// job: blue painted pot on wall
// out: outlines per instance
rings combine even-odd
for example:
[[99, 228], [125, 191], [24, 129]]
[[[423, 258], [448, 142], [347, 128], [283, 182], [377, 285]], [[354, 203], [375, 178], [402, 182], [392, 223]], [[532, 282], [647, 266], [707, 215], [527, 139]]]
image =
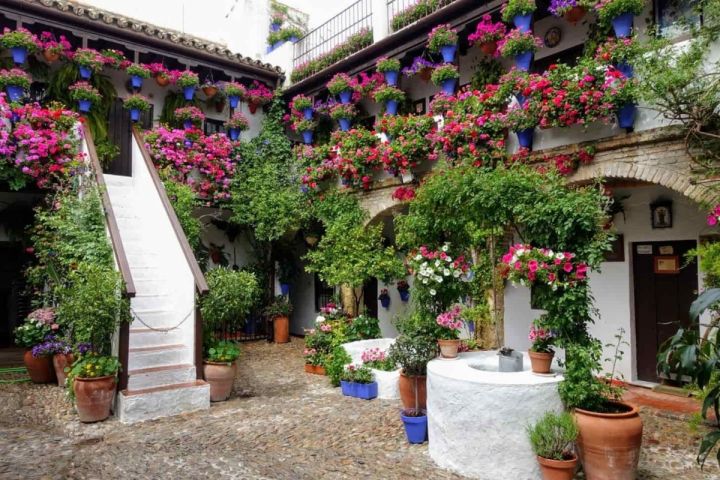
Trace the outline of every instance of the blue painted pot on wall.
[[350, 128], [351, 124], [351, 120], [346, 118], [339, 118], [339, 123], [341, 131], [348, 131]]
[[282, 23], [272, 23], [271, 22], [270, 27], [271, 32], [276, 32], [280, 30], [281, 24]]
[[615, 65], [615, 68], [627, 78], [632, 78], [634, 75], [634, 69], [632, 65], [625, 62], [622, 62]]
[[351, 102], [352, 98], [352, 91], [350, 90], [344, 90], [339, 93], [340, 102], [343, 104], [348, 104]]
[[456, 86], [458, 81], [455, 77], [450, 79], [444, 80], [441, 84], [441, 88], [443, 93], [447, 95], [454, 95]]
[[18, 65], [24, 64], [27, 58], [28, 51], [26, 47], [11, 47], [11, 53], [14, 63]]
[[92, 75], [92, 71], [89, 67], [85, 66], [79, 66], [79, 73], [81, 78], [86, 80], [90, 79]]
[[399, 75], [398, 71], [392, 70], [394, 71], [388, 71], [384, 72], [384, 75], [386, 83], [390, 86], [396, 86], [398, 82]]
[[390, 309], [389, 308], [391, 300], [388, 296], [387, 298], [383, 297], [384, 298], [380, 298], [381, 306], [386, 309]]
[[131, 78], [131, 85], [133, 88], [140, 89], [142, 86], [143, 82], [143, 78], [137, 75], [132, 75]]
[[396, 115], [398, 111], [398, 105], [399, 107], [398, 101], [394, 100], [388, 100], [386, 103], [386, 113], [390, 115]]
[[236, 95], [231, 95], [227, 97], [229, 98], [228, 99], [230, 107], [233, 108], [233, 109], [238, 107], [240, 97]]
[[130, 110], [130, 118], [132, 122], [136, 122], [139, 121], [140, 117], [140, 110], [135, 108], [131, 109]]
[[313, 118], [313, 114], [314, 112], [312, 107], [308, 107], [303, 109], [303, 114], [305, 119], [308, 120], [312, 120]]
[[408, 442], [412, 444], [420, 444], [424, 443], [427, 437], [427, 416], [425, 415], [418, 417], [408, 417], [401, 413], [401, 418], [403, 422]]
[[240, 131], [236, 128], [231, 128], [228, 130], [229, 136], [229, 137], [232, 141], [236, 141], [239, 137]]
[[450, 63], [454, 61], [457, 49], [457, 45], [445, 45], [440, 47], [440, 52], [442, 56], [445, 63]]
[[280, 288], [281, 294], [286, 296], [289, 295], [290, 291], [290, 284], [284, 283], [280, 283]]
[[527, 99], [524, 95], [518, 94], [515, 95], [515, 96], [520, 106], [524, 106], [525, 103]]
[[362, 399], [369, 400], [376, 398], [378, 394], [378, 386], [377, 382], [365, 383], [357, 383], [353, 382], [352, 388], [354, 397]]
[[20, 86], [14, 85], [6, 85], [6, 91], [11, 102], [16, 102], [21, 100], [25, 93], [24, 89]]
[[515, 65], [519, 70], [524, 71], [528, 71], [532, 63], [534, 55], [534, 52], [530, 51], [527, 51], [517, 55], [514, 57]]
[[312, 144], [313, 140], [313, 132], [309, 130], [307, 131], [303, 131], [302, 134], [303, 140], [305, 144]]
[[620, 128], [633, 128], [635, 119], [636, 111], [636, 107], [634, 103], [628, 103], [623, 105], [618, 112], [618, 123]]
[[190, 120], [184, 120], [183, 122], [183, 126], [185, 130], [189, 130], [193, 128], [193, 122]]
[[409, 290], [401, 290], [403, 291], [399, 291], [399, 296], [400, 294], [401, 301], [406, 302], [409, 300], [410, 294]]
[[195, 86], [188, 86], [183, 88], [184, 99], [187, 101], [191, 101], [193, 99], [196, 88]]
[[525, 148], [532, 149], [534, 132], [534, 128], [530, 128], [522, 130], [515, 132], [518, 138], [518, 142], [521, 147]]
[[92, 101], [88, 100], [79, 100], [78, 103], [78, 107], [80, 112], [85, 112], [85, 113], [89, 112], [92, 106]]
[[621, 38], [630, 37], [633, 25], [634, 15], [631, 13], [624, 13], [612, 19], [611, 21], [616, 37]]
[[297, 43], [299, 39], [299, 38], [295, 36], [290, 36], [288, 40], [292, 43]]
[[529, 13], [524, 15], [517, 15], [513, 17], [513, 23], [515, 27], [519, 29], [523, 32], [527, 32], [531, 31], [531, 26], [533, 17], [533, 13]]
[[278, 41], [272, 45], [272, 50], [274, 50], [282, 46], [285, 42], [286, 41]]
[[347, 381], [342, 380], [340, 381], [341, 391], [344, 396], [352, 396], [352, 391], [351, 382], [347, 382]]

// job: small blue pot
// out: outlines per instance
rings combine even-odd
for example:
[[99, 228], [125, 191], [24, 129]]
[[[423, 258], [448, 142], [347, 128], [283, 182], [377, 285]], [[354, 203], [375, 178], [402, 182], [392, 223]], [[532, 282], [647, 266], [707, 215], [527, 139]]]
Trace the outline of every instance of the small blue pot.
[[615, 65], [615, 68], [627, 78], [632, 78], [634, 75], [634, 69], [632, 65], [625, 62], [622, 62]]
[[534, 132], [534, 128], [529, 128], [516, 132], [518, 139], [519, 145], [524, 148], [532, 149]]
[[195, 93], [196, 87], [194, 86], [188, 86], [183, 88], [184, 99], [187, 101], [192, 101]]
[[299, 40], [299, 38], [295, 36], [290, 36], [292, 37], [289, 37], [288, 41], [292, 43], [297, 43]]
[[399, 296], [400, 294], [401, 301], [406, 302], [409, 300], [410, 295], [410, 291], [408, 290], [401, 290], [403, 291], [399, 291]]
[[21, 86], [13, 85], [7, 85], [5, 89], [11, 102], [17, 102], [21, 100], [25, 94], [24, 90]]
[[398, 101], [394, 100], [388, 100], [386, 103], [386, 113], [390, 115], [396, 115], [398, 111]]
[[633, 128], [636, 114], [636, 105], [633, 103], [627, 103], [620, 108], [618, 112], [618, 124], [620, 128]]
[[401, 413], [401, 418], [404, 424], [406, 434], [408, 442], [412, 444], [420, 444], [424, 443], [427, 437], [427, 417], [426, 415], [418, 417], [410, 417], [406, 416]]
[[243, 328], [244, 333], [251, 335], [255, 334], [256, 328], [256, 320], [251, 318], [246, 322]]
[[86, 66], [79, 66], [79, 73], [81, 78], [85, 80], [89, 80], [91, 78], [92, 74], [92, 69]]
[[357, 383], [353, 382], [353, 396], [357, 398], [368, 400], [375, 399], [378, 395], [378, 386], [377, 382], [365, 383]]
[[519, 70], [524, 71], [529, 71], [531, 65], [534, 57], [534, 52], [530, 51], [527, 51], [517, 55], [514, 57], [515, 65]]
[[313, 140], [313, 132], [310, 130], [306, 130], [308, 131], [303, 131], [302, 134], [303, 140], [305, 144], [312, 144]]
[[381, 306], [386, 309], [390, 309], [389, 308], [391, 300], [388, 296], [387, 298], [384, 297], [380, 299]]
[[344, 396], [352, 396], [352, 384], [353, 383], [342, 380], [340, 381], [341, 391]]
[[274, 50], [282, 46], [285, 42], [286, 41], [278, 41], [272, 45], [272, 50]]
[[527, 99], [524, 95], [518, 94], [515, 95], [515, 96], [518, 102], [521, 107], [524, 106], [525, 103]]
[[314, 111], [312, 107], [306, 107], [308, 108], [304, 108], [302, 112], [303, 112], [304, 118], [307, 120], [312, 120]]
[[350, 128], [351, 124], [351, 120], [346, 118], [339, 118], [339, 123], [341, 131], [348, 131]]
[[27, 58], [28, 51], [26, 47], [11, 47], [11, 53], [12, 57], [15, 64], [20, 65], [24, 64]]
[[272, 23], [271, 22], [270, 27], [271, 32], [277, 32], [279, 31], [281, 27], [281, 23]]
[[131, 84], [132, 88], [138, 89], [142, 88], [143, 80], [143, 78], [137, 75], [132, 75], [131, 78]]
[[239, 103], [240, 97], [236, 95], [231, 95], [227, 97], [229, 98], [228, 99], [230, 107], [234, 109], [237, 108]]
[[289, 295], [290, 291], [290, 284], [286, 283], [281, 283], [280, 286], [280, 290], [282, 295], [286, 296]]
[[399, 72], [394, 70], [392, 71], [388, 71], [384, 72], [384, 75], [386, 83], [390, 86], [396, 86], [398, 82], [399, 76]]
[[130, 110], [130, 118], [132, 122], [136, 122], [140, 120], [140, 110], [135, 108], [131, 109]]
[[193, 144], [193, 142], [191, 140], [187, 139], [184, 142], [184, 146], [187, 148], [191, 148]]
[[611, 21], [616, 37], [621, 38], [630, 37], [633, 25], [634, 15], [631, 13], [624, 13], [612, 19]]
[[452, 78], [450, 79], [444, 80], [441, 84], [441, 88], [443, 93], [450, 96], [454, 95], [458, 79], [456, 78]]
[[183, 127], [185, 130], [189, 130], [193, 128], [193, 122], [190, 120], [184, 120], [183, 123]]
[[92, 101], [88, 100], [79, 100], [78, 103], [78, 108], [80, 112], [84, 112], [85, 113], [89, 112], [92, 106]]
[[344, 90], [339, 93], [340, 102], [343, 104], [347, 104], [351, 103], [352, 97], [352, 90]]
[[522, 32], [527, 32], [531, 31], [531, 27], [533, 16], [532, 12], [524, 15], [517, 15], [513, 17], [513, 24]]
[[237, 141], [239, 137], [240, 131], [236, 128], [231, 128], [228, 130], [229, 138], [233, 141]]
[[445, 45], [440, 47], [440, 51], [442, 56], [445, 63], [450, 63], [454, 61], [457, 49], [457, 45]]

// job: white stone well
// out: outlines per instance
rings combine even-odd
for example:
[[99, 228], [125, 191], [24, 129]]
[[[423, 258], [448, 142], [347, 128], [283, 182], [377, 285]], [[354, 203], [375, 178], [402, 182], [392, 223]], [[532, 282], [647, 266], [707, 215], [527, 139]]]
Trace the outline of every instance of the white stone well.
[[[527, 436], [526, 427], [535, 422], [548, 411], [560, 412], [563, 408], [558, 392], [558, 383], [564, 378], [559, 374], [552, 376], [542, 376], [531, 373], [529, 357], [524, 353], [524, 370], [520, 372], [498, 372], [497, 351], [461, 353], [456, 360], [434, 360], [428, 363], [427, 382], [427, 401], [429, 437], [429, 454], [438, 465], [475, 479], [486, 480], [508, 479], [521, 480], [541, 480], [541, 474]], [[559, 371], [557, 365], [553, 365], [553, 371]]]
[[[383, 399], [399, 399], [399, 369], [395, 371], [384, 371], [371, 369], [375, 380], [378, 384], [378, 398]], [[361, 356], [364, 351], [371, 348], [378, 348], [383, 351], [387, 352], [390, 346], [394, 343], [395, 339], [391, 338], [382, 338], [378, 339], [374, 339], [357, 341], [343, 344], [343, 347], [352, 359], [352, 364], [362, 364]]]

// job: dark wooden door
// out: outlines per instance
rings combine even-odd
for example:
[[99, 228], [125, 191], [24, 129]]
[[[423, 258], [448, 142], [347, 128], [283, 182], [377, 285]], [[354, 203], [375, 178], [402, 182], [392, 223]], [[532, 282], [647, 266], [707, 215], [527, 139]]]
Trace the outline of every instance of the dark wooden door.
[[[132, 124], [129, 111], [123, 107], [123, 100], [118, 97], [112, 106], [109, 113], [108, 134], [108, 140], [119, 147], [119, 154], [113, 159], [105, 170], [105, 173], [116, 175], [132, 176]], [[153, 109], [152, 104], [150, 109], [141, 113], [141, 117], [139, 125], [142, 129], [148, 129], [152, 127]]]
[[378, 281], [376, 278], [372, 278], [371, 280], [366, 283], [363, 289], [363, 301], [367, 315], [376, 318], [378, 317]]
[[25, 316], [29, 313], [29, 301], [25, 294], [25, 286], [23, 273], [27, 260], [27, 255], [20, 244], [6, 243], [0, 243], [0, 346], [12, 345], [14, 340], [13, 333], [14, 328], [20, 324]]
[[[697, 262], [694, 260], [686, 265], [685, 253], [696, 247], [696, 241], [671, 241], [669, 242], [633, 242], [633, 275], [634, 281], [637, 373], [638, 379], [653, 382], [659, 381], [656, 372], [657, 354], [660, 346], [682, 326], [690, 325], [689, 310], [692, 301], [697, 297], [698, 281]], [[679, 270], [674, 271], [673, 265], [679, 266]]]

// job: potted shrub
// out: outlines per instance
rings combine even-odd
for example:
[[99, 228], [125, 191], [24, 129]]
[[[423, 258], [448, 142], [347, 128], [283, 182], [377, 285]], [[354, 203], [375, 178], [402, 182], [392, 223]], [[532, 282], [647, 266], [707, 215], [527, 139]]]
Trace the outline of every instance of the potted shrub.
[[378, 72], [382, 73], [385, 79], [386, 83], [390, 86], [396, 86], [398, 82], [399, 75], [401, 64], [399, 60], [395, 59], [390, 59], [386, 57], [381, 57], [376, 64], [376, 68]]
[[444, 64], [435, 68], [431, 78], [433, 83], [437, 86], [441, 86], [443, 93], [447, 95], [454, 95], [459, 76], [458, 70], [456, 66], [452, 64]]
[[142, 89], [143, 80], [151, 77], [152, 73], [148, 67], [142, 64], [135, 63], [127, 66], [126, 73], [130, 76], [132, 88], [137, 89]]
[[330, 116], [339, 123], [341, 131], [348, 131], [350, 128], [352, 120], [357, 114], [357, 110], [353, 104], [337, 104], [330, 108]]
[[554, 356], [554, 351], [552, 347], [554, 341], [554, 337], [551, 331], [540, 326], [539, 322], [535, 322], [531, 327], [529, 334], [529, 339], [532, 344], [529, 350], [528, 354], [530, 358], [532, 371], [536, 373], [545, 374], [550, 373], [552, 363]]
[[306, 120], [313, 120], [313, 102], [311, 98], [301, 94], [294, 96], [291, 102], [291, 109], [298, 112], [302, 113], [302, 114]]
[[130, 118], [132, 122], [136, 122], [140, 120], [140, 113], [149, 110], [150, 104], [147, 98], [142, 95], [138, 94], [133, 94], [125, 99], [124, 104], [123, 103], [124, 108], [129, 110], [130, 114]]
[[248, 105], [251, 113], [255, 114], [258, 107], [264, 106], [272, 100], [273, 94], [271, 90], [263, 84], [255, 80], [247, 91]]
[[313, 140], [313, 132], [317, 125], [315, 121], [296, 117], [293, 121], [292, 128], [294, 131], [300, 133], [302, 136], [304, 144], [312, 144]]
[[573, 451], [573, 446], [578, 434], [578, 429], [574, 419], [571, 414], [564, 412], [557, 414], [553, 412], [547, 412], [538, 422], [527, 428], [529, 438], [532, 449], [536, 455], [544, 480], [573, 480], [578, 461], [577, 457]]
[[0, 70], [0, 87], [5, 89], [10, 102], [18, 102], [24, 97], [25, 93], [29, 88], [31, 83], [29, 75], [21, 69], [15, 68], [8, 70]]
[[506, 123], [507, 127], [516, 133], [518, 140], [518, 145], [522, 148], [532, 149], [534, 132], [535, 127], [537, 124], [537, 117], [530, 112], [527, 103], [522, 107], [516, 105], [509, 108], [506, 118]]
[[450, 63], [454, 61], [457, 49], [458, 37], [457, 31], [448, 24], [441, 24], [432, 29], [429, 35], [429, 42], [428, 47], [431, 52], [436, 53], [441, 53], [444, 63]]
[[328, 82], [327, 87], [331, 95], [338, 97], [341, 103], [346, 104], [352, 103], [353, 91], [354, 82], [346, 73], [338, 73]]
[[523, 370], [523, 358], [522, 354], [509, 347], [503, 347], [498, 352], [498, 358], [499, 362], [498, 367], [498, 371], [503, 372], [519, 372]]
[[184, 129], [189, 130], [193, 128], [197, 128], [201, 125], [205, 118], [205, 116], [199, 108], [192, 106], [177, 108], [174, 112], [175, 118], [182, 124]]
[[600, 0], [595, 6], [599, 22], [604, 25], [611, 24], [616, 36], [620, 38], [631, 36], [633, 26], [634, 16], [640, 14], [643, 10], [645, 2], [642, 0]]
[[440, 348], [441, 357], [448, 359], [456, 359], [458, 354], [458, 348], [460, 343], [459, 336], [459, 332], [463, 325], [461, 317], [461, 305], [455, 305], [449, 310], [440, 314], [436, 318], [436, 322], [439, 327], [438, 332], [438, 344]]
[[519, 29], [513, 29], [500, 42], [498, 46], [501, 55], [508, 58], [514, 58], [515, 66], [520, 70], [525, 71], [529, 70], [535, 53], [542, 45], [542, 41], [530, 32], [524, 32]]
[[234, 141], [238, 140], [240, 133], [249, 129], [249, 123], [246, 117], [240, 112], [235, 112], [232, 116], [228, 121], [226, 125], [228, 129], [230, 139]]
[[240, 355], [240, 348], [236, 343], [228, 341], [217, 341], [207, 350], [207, 354], [203, 364], [203, 371], [204, 377], [210, 386], [210, 401], [217, 402], [225, 401], [230, 397], [237, 372], [237, 365], [236, 361]]
[[488, 14], [484, 14], [476, 28], [475, 32], [469, 35], [469, 42], [473, 45], [478, 45], [483, 53], [487, 55], [495, 55], [497, 48], [497, 43], [504, 38], [507, 30], [505, 26], [502, 22], [492, 22], [492, 17]]
[[198, 74], [188, 70], [182, 72], [178, 75], [175, 83], [182, 89], [184, 98], [187, 101], [192, 101], [194, 97], [195, 91], [199, 84], [199, 79]]
[[27, 59], [28, 54], [33, 53], [38, 50], [38, 38], [26, 29], [22, 28], [12, 30], [5, 28], [3, 33], [0, 37], [0, 46], [11, 51], [13, 62], [18, 65], [24, 64]]
[[350, 396], [361, 399], [370, 400], [377, 397], [378, 393], [378, 384], [373, 379], [372, 373], [368, 367], [364, 365], [359, 366], [351, 364], [346, 366], [341, 377], [340, 382], [341, 388], [343, 395]]
[[264, 313], [273, 321], [273, 341], [276, 343], [287, 343], [290, 341], [289, 336], [289, 316], [292, 311], [292, 305], [287, 297], [283, 295], [278, 295], [272, 303], [266, 307]]
[[563, 18], [570, 23], [574, 25], [584, 17], [589, 9], [592, 9], [597, 2], [593, 0], [551, 0], [548, 10], [554, 16]]
[[378, 298], [380, 301], [383, 308], [388, 309], [390, 305], [391, 299], [389, 292], [387, 288], [383, 288], [380, 293], [379, 297]]
[[16, 328], [14, 332], [16, 345], [26, 348], [23, 358], [28, 373], [33, 383], [50, 383], [55, 380], [55, 376], [51, 358], [49, 355], [34, 350], [34, 347], [41, 344], [48, 335], [59, 328], [55, 321], [55, 314], [53, 310], [49, 308], [42, 308], [34, 311], [28, 316], [24, 323]]
[[437, 344], [435, 339], [426, 335], [412, 334], [400, 334], [389, 348], [389, 356], [394, 364], [399, 365], [401, 369], [399, 383], [399, 388], [402, 404], [405, 409], [414, 409], [418, 411], [426, 408], [426, 381], [427, 363], [437, 356]]
[[518, 29], [523, 32], [530, 32], [533, 14], [537, 7], [536, 7], [535, 0], [508, 0], [508, 2], [503, 5], [501, 9], [502, 20], [507, 23], [511, 23]]
[[390, 86], [379, 86], [373, 94], [374, 100], [379, 103], [383, 103], [385, 106], [386, 113], [390, 115], [396, 115], [398, 110], [399, 103], [405, 101], [405, 93], [396, 87]]
[[224, 84], [224, 91], [228, 99], [230, 107], [234, 109], [238, 107], [239, 102], [247, 97], [247, 89], [242, 84], [235, 82], [228, 82]]
[[86, 81], [79, 81], [69, 87], [70, 93], [70, 97], [77, 102], [79, 111], [86, 113], [90, 111], [93, 105], [99, 103], [101, 97], [99, 92]]
[[48, 32], [43, 32], [40, 37], [40, 46], [43, 50], [43, 57], [47, 62], [52, 63], [58, 60], [61, 55], [66, 55], [71, 50], [71, 46], [65, 36], [61, 35], [58, 42], [52, 33]]
[[329, 330], [323, 326], [325, 322], [321, 322], [316, 329], [306, 330], [305, 343], [305, 348], [303, 353], [305, 360], [305, 372], [321, 375], [326, 375], [325, 366], [326, 358], [332, 350], [333, 346], [333, 340], [332, 329]]
[[406, 302], [409, 300], [410, 292], [409, 293], [410, 287], [406, 280], [401, 280], [396, 283], [396, 287], [400, 296], [402, 302]]
[[67, 374], [70, 394], [74, 400], [80, 421], [84, 423], [91, 423], [106, 420], [109, 416], [112, 403], [114, 398], [117, 381], [117, 375], [120, 370], [120, 363], [116, 357], [99, 355], [91, 351], [79, 357], [72, 365]]
[[80, 78], [88, 81], [90, 79], [93, 73], [96, 73], [102, 70], [104, 63], [104, 58], [94, 49], [82, 48], [76, 50], [72, 58], [73, 62], [78, 66]]
[[147, 65], [154, 77], [157, 84], [162, 87], [169, 85], [171, 81], [172, 76], [168, 69], [161, 63], [154, 63]]

